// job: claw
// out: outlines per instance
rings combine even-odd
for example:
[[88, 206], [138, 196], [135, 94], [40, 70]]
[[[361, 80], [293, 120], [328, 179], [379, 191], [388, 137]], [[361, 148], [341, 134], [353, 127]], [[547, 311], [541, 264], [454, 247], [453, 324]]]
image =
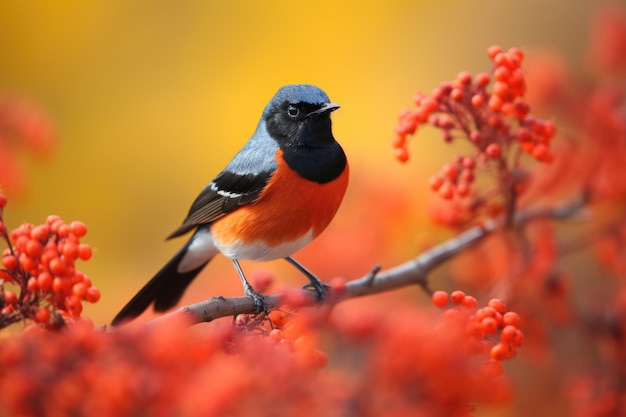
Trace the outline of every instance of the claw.
[[331, 286], [321, 281], [317, 280], [318, 281], [312, 281], [302, 286], [303, 290], [311, 291], [315, 291], [317, 300], [320, 301], [324, 300], [326, 293], [330, 290]]
[[267, 306], [265, 302], [265, 296], [257, 292], [250, 286], [245, 288], [244, 293], [245, 295], [250, 297], [253, 299], [256, 309], [255, 314], [259, 314], [262, 312], [267, 312]]
[[316, 292], [317, 298], [319, 302], [323, 300], [328, 289], [330, 289], [330, 286], [324, 283], [312, 273], [292, 258], [290, 257], [283, 258], [295, 267], [308, 278], [310, 282], [302, 287], [303, 289], [308, 290], [312, 290]]

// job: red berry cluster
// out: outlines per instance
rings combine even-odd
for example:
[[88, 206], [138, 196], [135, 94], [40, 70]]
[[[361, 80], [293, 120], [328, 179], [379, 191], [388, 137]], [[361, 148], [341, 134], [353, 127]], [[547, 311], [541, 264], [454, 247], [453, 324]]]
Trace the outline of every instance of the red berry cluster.
[[277, 349], [285, 349], [292, 355], [296, 364], [305, 369], [320, 369], [326, 366], [328, 358], [325, 352], [317, 348], [319, 344], [317, 333], [313, 330], [311, 321], [312, 317], [296, 315], [277, 309], [264, 314], [256, 315], [239, 315], [234, 319], [237, 330], [245, 330], [245, 333], [252, 333], [255, 337], [259, 335], [269, 336]]
[[[75, 267], [76, 260], [90, 260], [92, 253], [91, 246], [79, 241], [87, 233], [87, 227], [83, 222], [75, 221], [68, 224], [57, 215], [50, 215], [44, 224], [36, 225], [25, 223], [8, 233], [0, 212], [0, 236], [7, 242], [7, 247], [2, 254], [2, 268], [0, 272], [0, 328], [25, 319], [30, 319], [40, 324], [58, 326], [63, 316], [79, 317], [82, 311], [84, 301], [95, 303], [100, 299], [100, 291], [93, 286], [90, 278]], [[9, 282], [19, 288], [19, 295], [5, 287]], [[0, 210], [6, 203], [6, 197], [0, 194]]]
[[467, 329], [470, 337], [475, 340], [490, 340], [499, 335], [499, 341], [493, 343], [490, 348], [490, 356], [493, 360], [500, 361], [515, 358], [517, 348], [521, 346], [525, 337], [519, 328], [520, 320], [518, 314], [512, 311], [507, 311], [506, 306], [500, 299], [492, 298], [486, 306], [478, 308], [477, 298], [467, 295], [463, 291], [457, 290], [449, 294], [444, 291], [435, 291], [432, 295], [432, 303], [441, 308], [448, 306], [450, 302], [455, 306], [472, 310], [472, 313], [468, 315]]
[[466, 197], [470, 195], [471, 185], [474, 181], [475, 177], [476, 159], [471, 156], [457, 156], [453, 162], [444, 164], [439, 174], [430, 177], [429, 181], [429, 185], [432, 190], [439, 193], [442, 198], [451, 199], [455, 196]]
[[490, 73], [480, 73], [474, 77], [467, 71], [460, 72], [454, 81], [442, 83], [429, 94], [417, 93], [414, 97], [415, 108], [403, 110], [400, 114], [393, 145], [397, 159], [405, 163], [409, 157], [407, 137], [416, 133], [420, 125], [429, 124], [441, 130], [444, 141], [450, 143], [457, 139], [466, 139], [476, 151], [472, 156], [457, 157], [454, 163], [446, 164], [440, 173], [430, 179], [431, 188], [447, 199], [455, 197], [464, 198], [470, 196], [476, 164], [486, 168], [494, 168], [501, 173], [508, 170], [509, 157], [518, 158], [514, 150], [518, 148], [542, 162], [549, 162], [554, 158], [549, 146], [556, 128], [551, 121], [538, 119], [530, 114], [530, 106], [524, 99], [526, 81], [521, 66], [524, 56], [518, 48], [512, 48], [505, 52], [499, 46], [491, 46], [487, 52], [494, 64]]

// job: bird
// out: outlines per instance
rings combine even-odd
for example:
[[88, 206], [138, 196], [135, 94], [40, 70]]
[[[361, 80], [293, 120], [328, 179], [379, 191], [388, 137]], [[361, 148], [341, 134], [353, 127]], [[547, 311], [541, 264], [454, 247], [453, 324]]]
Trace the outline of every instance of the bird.
[[252, 297], [259, 312], [264, 309], [263, 295], [255, 291], [246, 279], [239, 261], [246, 260], [261, 262], [284, 259], [306, 276], [310, 282], [304, 288], [314, 291], [320, 300], [324, 297], [327, 286], [291, 256], [320, 235], [334, 217], [340, 206], [348, 186], [349, 166], [345, 152], [333, 135], [330, 114], [339, 108], [321, 88], [308, 84], [294, 84], [280, 87], [264, 109], [255, 131], [250, 138], [226, 166], [199, 194], [192, 204], [182, 224], [168, 236], [167, 240], [193, 232], [184, 245], [119, 312], [112, 321], [113, 326], [136, 318], [152, 304], [155, 312], [164, 312], [177, 305], [188, 286], [213, 257], [220, 253], [231, 260], [241, 280], [245, 295]]

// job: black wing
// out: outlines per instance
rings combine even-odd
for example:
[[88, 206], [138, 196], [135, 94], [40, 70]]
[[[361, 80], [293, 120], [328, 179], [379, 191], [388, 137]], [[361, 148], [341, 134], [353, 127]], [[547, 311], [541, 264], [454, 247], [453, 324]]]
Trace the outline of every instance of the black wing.
[[252, 174], [236, 174], [229, 171], [223, 171], [201, 192], [193, 203], [183, 224], [166, 238], [170, 239], [184, 234], [198, 226], [210, 223], [241, 206], [256, 201], [265, 187], [271, 176], [272, 172], [268, 171]]

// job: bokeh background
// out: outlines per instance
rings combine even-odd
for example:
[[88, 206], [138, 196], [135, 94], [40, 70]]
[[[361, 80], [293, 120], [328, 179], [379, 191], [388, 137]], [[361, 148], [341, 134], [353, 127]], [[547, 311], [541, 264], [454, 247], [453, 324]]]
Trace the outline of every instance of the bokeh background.
[[[80, 268], [90, 276], [103, 295], [99, 303], [87, 306], [84, 314], [98, 325], [108, 323], [117, 311], [181, 245], [182, 241], [164, 242], [164, 238], [180, 224], [197, 193], [216, 175], [253, 132], [264, 105], [281, 85], [301, 82], [319, 85], [343, 108], [333, 114], [335, 135], [344, 147], [351, 163], [351, 184], [345, 202], [335, 221], [321, 238], [296, 256], [323, 278], [341, 275], [349, 279], [364, 275], [376, 262], [388, 267], [416, 255], [422, 247], [444, 238], [428, 222], [429, 193], [425, 182], [450, 155], [436, 132], [424, 131], [411, 145], [412, 158], [406, 166], [395, 162], [390, 144], [399, 109], [410, 105], [414, 91], [427, 91], [464, 69], [474, 73], [489, 69], [485, 49], [490, 45], [515, 46], [527, 51], [556, 49], [576, 68], [583, 67], [590, 17], [599, 0], [549, 0], [502, 1], [484, 0], [350, 2], [318, 0], [311, 2], [275, 1], [176, 1], [166, 0], [50, 1], [4, 0], [0, 4], [0, 92], [13, 92], [27, 97], [46, 111], [55, 128], [55, 150], [43, 159], [24, 153], [18, 156], [28, 178], [24, 189], [10, 192], [4, 220], [11, 227], [26, 221], [39, 224], [52, 212], [68, 221], [80, 219], [90, 227], [85, 241], [94, 247], [94, 258]], [[188, 303], [216, 295], [238, 295], [242, 289], [229, 261], [222, 258], [213, 261], [182, 301]], [[304, 280], [286, 264], [275, 262], [260, 266], [243, 263], [248, 272], [264, 268], [275, 272], [281, 283], [299, 284]], [[416, 291], [402, 291], [405, 297], [423, 296]]]

